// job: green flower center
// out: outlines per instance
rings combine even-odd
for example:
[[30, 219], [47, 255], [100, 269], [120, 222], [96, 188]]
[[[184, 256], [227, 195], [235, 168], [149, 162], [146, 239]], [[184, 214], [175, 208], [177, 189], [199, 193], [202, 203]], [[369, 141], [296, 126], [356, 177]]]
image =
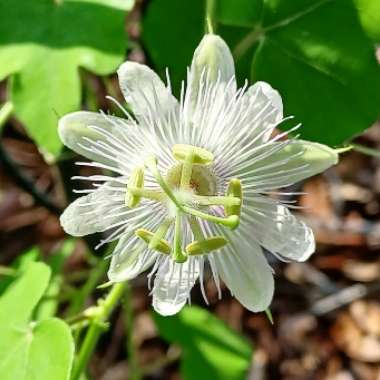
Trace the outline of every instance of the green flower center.
[[[138, 167], [133, 170], [128, 182], [125, 198], [125, 202], [128, 207], [136, 207], [140, 202], [142, 198], [150, 199], [164, 204], [168, 209], [168, 216], [154, 232], [141, 228], [135, 232], [151, 249], [166, 255], [171, 255], [174, 261], [181, 263], [186, 261], [189, 256], [204, 255], [217, 250], [229, 243], [223, 236], [215, 236], [205, 237], [200, 224], [199, 220], [220, 224], [234, 230], [239, 224], [242, 201], [242, 190], [240, 181], [236, 179], [230, 181], [225, 195], [217, 195], [217, 181], [210, 167], [213, 161], [213, 155], [205, 149], [189, 145], [177, 144], [172, 149], [173, 155], [179, 162], [168, 170], [164, 179], [158, 169], [157, 160], [154, 156], [145, 161], [145, 165], [150, 171], [160, 186], [160, 190], [144, 189], [144, 167]], [[187, 218], [195, 239], [183, 249], [182, 244], [182, 218]], [[210, 206], [219, 206], [224, 208], [224, 216], [220, 217], [206, 212]], [[173, 247], [165, 239], [169, 229], [174, 224], [174, 236]]]
[[[207, 166], [199, 164], [194, 164], [192, 167], [192, 171], [190, 179], [189, 186], [192, 192], [197, 195], [202, 196], [209, 196], [216, 195], [217, 186], [216, 185], [216, 179], [210, 168]], [[180, 189], [181, 177], [183, 169], [183, 163], [178, 163], [169, 169], [166, 175], [166, 180], [169, 186], [173, 189]]]

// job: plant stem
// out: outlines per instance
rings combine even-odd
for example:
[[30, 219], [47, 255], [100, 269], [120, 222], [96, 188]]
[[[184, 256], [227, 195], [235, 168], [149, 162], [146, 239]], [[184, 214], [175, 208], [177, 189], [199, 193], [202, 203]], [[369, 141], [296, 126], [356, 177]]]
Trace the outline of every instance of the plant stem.
[[380, 150], [363, 146], [359, 144], [356, 144], [352, 143], [351, 145], [353, 150], [357, 151], [359, 152], [373, 157], [380, 158]]
[[98, 340], [105, 328], [105, 323], [108, 319], [111, 313], [121, 298], [124, 292], [126, 284], [124, 283], [115, 283], [106, 298], [98, 301], [98, 310], [91, 321], [88, 329], [82, 344], [72, 372], [71, 380], [78, 380], [86, 366], [96, 346]]
[[126, 347], [128, 355], [128, 360], [130, 371], [130, 380], [141, 380], [141, 371], [139, 367], [137, 356], [136, 347], [134, 343], [133, 334], [133, 328], [134, 320], [133, 316], [132, 297], [132, 290], [129, 284], [127, 282], [125, 290], [125, 295], [123, 298], [123, 305], [125, 317], [126, 343]]
[[205, 33], [214, 34], [215, 28], [215, 4], [215, 0], [206, 0], [206, 8], [205, 27]]
[[72, 316], [78, 314], [81, 310], [85, 302], [88, 297], [92, 292], [97, 285], [104, 274], [108, 266], [108, 261], [104, 259], [100, 259], [95, 268], [91, 271], [89, 276], [87, 280], [80, 290], [77, 295], [73, 300], [68, 309], [67, 314], [68, 316]]

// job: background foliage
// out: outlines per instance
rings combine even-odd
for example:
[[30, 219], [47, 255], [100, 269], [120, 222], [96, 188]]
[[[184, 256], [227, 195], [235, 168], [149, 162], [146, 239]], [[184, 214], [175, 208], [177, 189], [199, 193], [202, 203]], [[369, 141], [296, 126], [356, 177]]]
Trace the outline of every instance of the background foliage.
[[[205, 17], [207, 5], [216, 32], [226, 40], [234, 56], [239, 84], [267, 81], [282, 94], [286, 115], [296, 115], [296, 120], [291, 123], [302, 122], [301, 137], [335, 146], [343, 145], [370, 127], [380, 115], [380, 68], [375, 55], [375, 46], [380, 43], [380, 0], [212, 0], [148, 0], [135, 3], [131, 0], [38, 0], [28, 1], [0, 0], [0, 95], [6, 107], [0, 109], [0, 131], [13, 116], [12, 133], [18, 136], [25, 130], [43, 156], [45, 170], [60, 174], [42, 190], [19, 169], [18, 164], [11, 161], [4, 149], [0, 146], [1, 169], [6, 168], [17, 184], [38, 204], [56, 214], [60, 213], [66, 201], [62, 190], [48, 193], [59, 186], [70, 192], [72, 186], [67, 179], [72, 173], [72, 161], [66, 157], [57, 133], [57, 119], [66, 113], [85, 108], [98, 109], [112, 106], [102, 101], [105, 90], [119, 100], [121, 96], [114, 84], [116, 68], [127, 58], [147, 62], [165, 79], [165, 68], [169, 69], [174, 92], [178, 95], [194, 50], [205, 32]], [[96, 288], [104, 279], [108, 263], [93, 253], [93, 241], [89, 238], [84, 261], [84, 275], [78, 270], [80, 281], [71, 286], [64, 266], [74, 256], [78, 241], [67, 240], [52, 249], [48, 258], [36, 248], [20, 253], [14, 261], [9, 260], [0, 269], [0, 380], [79, 380], [78, 360], [85, 367], [90, 358], [80, 357], [86, 342], [84, 335], [90, 325], [98, 335], [108, 329], [107, 339], [113, 339], [121, 325], [112, 320], [113, 305], [104, 306], [107, 302], [98, 298], [107, 292]], [[198, 307], [187, 307], [180, 314], [169, 318], [153, 315], [156, 328], [168, 344], [178, 347], [182, 351], [180, 369], [184, 379], [245, 379], [252, 362], [253, 349], [248, 341], [209, 312]], [[131, 289], [126, 286], [123, 313], [126, 323], [127, 347], [120, 349], [121, 355], [127, 355], [132, 380], [139, 380], [143, 375], [134, 356], [132, 301]], [[95, 80], [96, 90], [89, 90], [91, 79]], [[31, 166], [36, 165], [34, 154]], [[114, 324], [106, 323], [109, 317]]]

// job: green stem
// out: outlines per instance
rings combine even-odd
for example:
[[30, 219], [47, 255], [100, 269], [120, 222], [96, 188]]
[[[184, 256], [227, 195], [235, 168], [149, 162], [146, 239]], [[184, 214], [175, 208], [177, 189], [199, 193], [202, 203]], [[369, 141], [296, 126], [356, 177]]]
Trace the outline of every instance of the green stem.
[[179, 208], [178, 210], [177, 208], [175, 222], [174, 239], [173, 260], [178, 263], [182, 263], [186, 261], [188, 259], [187, 258], [184, 254], [182, 248], [182, 222], [181, 224], [182, 216], [182, 212]]
[[10, 101], [6, 101], [0, 109], [0, 129], [2, 128], [11, 115], [14, 109], [14, 106], [12, 102]]
[[127, 282], [125, 290], [125, 295], [123, 298], [123, 306], [125, 317], [126, 341], [126, 347], [128, 355], [128, 362], [130, 370], [130, 380], [139, 380], [142, 378], [141, 373], [138, 362], [136, 346], [133, 337], [133, 327], [134, 323], [132, 301], [132, 290], [129, 284]]
[[353, 150], [357, 151], [359, 152], [373, 157], [380, 158], [380, 150], [363, 146], [359, 144], [351, 144]]
[[121, 298], [124, 292], [126, 284], [124, 283], [115, 283], [111, 290], [104, 300], [100, 300], [98, 303], [98, 311], [91, 321], [88, 329], [82, 344], [72, 372], [71, 380], [78, 380], [85, 368], [96, 346], [97, 342], [105, 327], [105, 324], [113, 310]]
[[263, 35], [263, 31], [260, 27], [256, 27], [239, 41], [233, 50], [233, 56], [235, 60], [239, 60], [256, 42], [260, 40]]
[[215, 21], [214, 23], [215, 15], [215, 0], [206, 0], [206, 15], [205, 19], [206, 19], [205, 29], [205, 33], [214, 34], [215, 28]]
[[196, 240], [199, 241], [204, 241], [205, 239], [202, 231], [198, 221], [194, 216], [190, 216], [189, 219], [190, 226]]
[[88, 297], [96, 287], [103, 276], [108, 266], [108, 261], [104, 259], [100, 259], [98, 263], [90, 273], [89, 277], [76, 296], [72, 301], [67, 311], [67, 316], [72, 316], [78, 314], [81, 310], [85, 302]]

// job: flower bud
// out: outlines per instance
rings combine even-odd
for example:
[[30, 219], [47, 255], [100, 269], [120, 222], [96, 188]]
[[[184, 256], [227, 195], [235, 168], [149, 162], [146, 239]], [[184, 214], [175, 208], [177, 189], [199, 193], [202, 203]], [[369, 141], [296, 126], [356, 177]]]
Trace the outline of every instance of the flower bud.
[[198, 81], [205, 69], [205, 75], [207, 75], [209, 80], [216, 81], [220, 74], [220, 81], [228, 82], [234, 75], [234, 62], [230, 51], [226, 43], [219, 36], [211, 34], [206, 34], [201, 41], [194, 53], [191, 69], [196, 78], [192, 78], [192, 82]]

